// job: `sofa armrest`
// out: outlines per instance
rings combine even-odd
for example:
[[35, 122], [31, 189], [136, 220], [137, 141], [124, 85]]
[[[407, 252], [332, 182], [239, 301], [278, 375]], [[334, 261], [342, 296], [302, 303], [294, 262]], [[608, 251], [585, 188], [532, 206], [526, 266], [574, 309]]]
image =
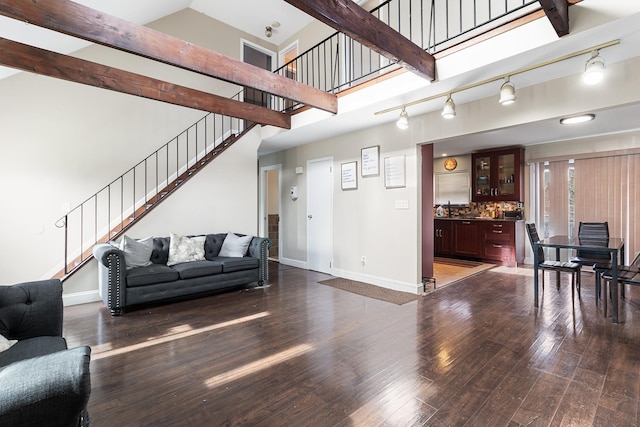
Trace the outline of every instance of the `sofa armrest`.
[[20, 340], [40, 336], [62, 336], [63, 316], [62, 285], [59, 279], [51, 279], [17, 284], [10, 286], [0, 286], [0, 334], [7, 338]]
[[109, 308], [114, 315], [120, 314], [121, 310], [126, 304], [125, 298], [126, 278], [126, 266], [124, 252], [112, 245], [107, 243], [101, 243], [94, 246], [93, 251], [93, 256], [97, 260], [99, 271], [99, 284], [100, 294], [104, 304]]
[[13, 363], [0, 370], [0, 427], [9, 426], [38, 426], [49, 425], [55, 420], [56, 425], [65, 426], [78, 426], [80, 418], [84, 413], [91, 392], [90, 375], [90, 347], [83, 346]]
[[259, 278], [258, 282], [260, 286], [268, 286], [268, 253], [271, 246], [271, 242], [270, 239], [261, 237], [253, 237], [248, 249], [248, 255], [255, 258], [258, 258], [260, 262], [259, 273]]

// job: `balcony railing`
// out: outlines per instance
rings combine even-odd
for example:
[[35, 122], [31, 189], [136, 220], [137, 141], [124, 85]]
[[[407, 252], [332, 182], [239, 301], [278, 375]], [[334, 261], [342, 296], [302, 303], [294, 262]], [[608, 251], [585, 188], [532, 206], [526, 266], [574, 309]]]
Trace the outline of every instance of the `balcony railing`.
[[[520, 17], [540, 9], [539, 1], [522, 0], [389, 0], [371, 10], [372, 14], [408, 39], [432, 54], [439, 52]], [[337, 32], [301, 54], [275, 71], [278, 74], [334, 94], [389, 71], [395, 65], [380, 54], [343, 34]], [[274, 104], [281, 110], [291, 110], [299, 106], [290, 101], [279, 99]]]

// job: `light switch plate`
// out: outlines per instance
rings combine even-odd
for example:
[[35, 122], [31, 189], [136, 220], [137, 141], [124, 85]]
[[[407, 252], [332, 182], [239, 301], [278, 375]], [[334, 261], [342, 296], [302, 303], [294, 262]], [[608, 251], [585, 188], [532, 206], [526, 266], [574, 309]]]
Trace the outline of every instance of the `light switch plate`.
[[396, 200], [395, 203], [395, 208], [398, 209], [409, 209], [409, 201], [407, 200]]

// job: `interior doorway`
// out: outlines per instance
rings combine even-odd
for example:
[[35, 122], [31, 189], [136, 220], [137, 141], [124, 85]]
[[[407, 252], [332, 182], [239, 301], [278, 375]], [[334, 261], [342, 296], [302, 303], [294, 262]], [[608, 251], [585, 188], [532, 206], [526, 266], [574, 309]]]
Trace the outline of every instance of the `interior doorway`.
[[[242, 61], [246, 63], [250, 64], [269, 71], [273, 71], [275, 63], [275, 53], [245, 40], [242, 40]], [[245, 87], [243, 91], [243, 96], [244, 102], [269, 108], [271, 108], [272, 101], [272, 97], [269, 93], [253, 88]], [[251, 124], [247, 121], [247, 125]]]
[[281, 239], [280, 219], [281, 205], [281, 186], [280, 182], [281, 178], [281, 165], [274, 165], [261, 168], [261, 172], [260, 211], [260, 219], [259, 232], [261, 237], [268, 237], [271, 241], [271, 245], [268, 256], [269, 260], [278, 261], [281, 256], [281, 247], [280, 243]]
[[311, 160], [307, 162], [307, 268], [321, 273], [331, 274], [333, 253], [333, 174], [332, 169], [333, 161], [332, 157], [323, 159]]

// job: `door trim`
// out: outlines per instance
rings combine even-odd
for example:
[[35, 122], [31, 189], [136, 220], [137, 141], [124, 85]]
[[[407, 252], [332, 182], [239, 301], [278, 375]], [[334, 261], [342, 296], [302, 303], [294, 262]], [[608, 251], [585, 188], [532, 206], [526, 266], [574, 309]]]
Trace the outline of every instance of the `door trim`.
[[271, 57], [271, 65], [272, 69], [269, 71], [275, 71], [278, 67], [278, 57], [276, 52], [270, 50], [262, 46], [242, 38], [240, 40], [240, 57], [242, 62], [244, 62], [244, 47], [245, 45], [249, 46], [254, 49], [264, 53]]
[[[278, 212], [280, 225], [283, 222], [281, 221], [282, 215], [282, 164], [274, 164], [276, 165], [265, 166], [260, 168], [260, 180], [259, 203], [259, 221], [258, 228], [259, 236], [264, 237], [268, 237], [266, 205], [267, 183], [266, 175], [267, 171], [278, 170], [278, 197]], [[278, 242], [282, 242], [282, 227], [278, 226]], [[278, 244], [278, 260], [282, 259], [282, 244]]]

